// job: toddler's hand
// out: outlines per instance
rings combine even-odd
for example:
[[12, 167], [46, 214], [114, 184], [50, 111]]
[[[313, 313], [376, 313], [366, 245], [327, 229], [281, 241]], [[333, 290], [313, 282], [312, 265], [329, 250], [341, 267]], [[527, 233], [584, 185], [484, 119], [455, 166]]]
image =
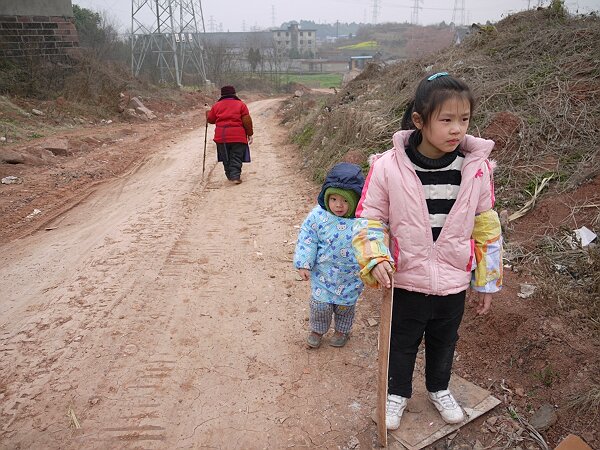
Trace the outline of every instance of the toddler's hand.
[[298, 269], [299, 276], [301, 277], [303, 281], [308, 281], [310, 278], [310, 270], [301, 268], [302, 269]]
[[393, 275], [393, 269], [389, 262], [383, 261], [374, 267], [371, 272], [377, 281], [378, 281], [379, 285], [387, 288], [391, 288], [391, 278]]
[[475, 306], [476, 313], [479, 315], [485, 315], [489, 313], [491, 309], [492, 299], [492, 294], [489, 293], [471, 292], [469, 303], [470, 302], [472, 306]]
[[248, 144], [251, 145], [253, 144], [253, 136], [248, 136]]

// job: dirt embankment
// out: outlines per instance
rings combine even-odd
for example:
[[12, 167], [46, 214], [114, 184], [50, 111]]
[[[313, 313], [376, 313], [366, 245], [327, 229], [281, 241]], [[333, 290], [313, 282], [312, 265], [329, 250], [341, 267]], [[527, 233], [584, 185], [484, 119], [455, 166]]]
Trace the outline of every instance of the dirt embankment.
[[[558, 420], [541, 434], [553, 446], [570, 432], [582, 435], [592, 447], [598, 447], [600, 380], [600, 250], [580, 246], [575, 237], [575, 230], [584, 226], [600, 235], [600, 83], [596, 42], [600, 39], [600, 20], [597, 15], [569, 16], [558, 1], [550, 7], [509, 16], [494, 26], [483, 26], [460, 45], [431, 56], [394, 65], [372, 65], [336, 95], [323, 102], [309, 96], [289, 100], [282, 109], [283, 121], [290, 127], [293, 140], [303, 148], [304, 163], [319, 181], [334, 162], [344, 160], [367, 166], [368, 155], [391, 148], [391, 135], [400, 128], [400, 118], [418, 83], [427, 72], [447, 71], [464, 79], [479, 97], [470, 132], [497, 142], [491, 157], [499, 163], [495, 175], [497, 207], [508, 219], [529, 203], [535, 206], [519, 218], [504, 222], [506, 278], [504, 291], [496, 296], [493, 316], [464, 322], [458, 347], [461, 355], [455, 366], [459, 374], [489, 389], [505, 403], [484, 429], [482, 445], [515, 446], [517, 441], [512, 426], [520, 427], [506, 409], [510, 407], [529, 421], [543, 405], [552, 405]], [[534, 294], [525, 298], [518, 297], [523, 283], [535, 286]]]

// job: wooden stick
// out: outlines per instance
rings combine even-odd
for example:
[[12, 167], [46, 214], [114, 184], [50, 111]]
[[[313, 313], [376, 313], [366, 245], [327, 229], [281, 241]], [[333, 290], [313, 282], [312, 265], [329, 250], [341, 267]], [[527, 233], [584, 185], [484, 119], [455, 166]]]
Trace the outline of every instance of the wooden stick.
[[388, 389], [388, 367], [392, 317], [393, 297], [393, 279], [391, 289], [384, 288], [381, 307], [378, 348], [378, 373], [377, 408], [376, 414], [377, 420], [378, 443], [383, 447], [387, 447], [386, 408]]

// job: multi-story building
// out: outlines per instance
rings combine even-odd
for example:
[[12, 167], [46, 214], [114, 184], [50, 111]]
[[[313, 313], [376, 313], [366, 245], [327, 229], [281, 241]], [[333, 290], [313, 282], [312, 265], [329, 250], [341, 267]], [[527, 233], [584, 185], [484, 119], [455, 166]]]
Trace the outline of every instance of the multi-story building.
[[316, 30], [306, 29], [301, 29], [298, 24], [294, 22], [288, 26], [286, 30], [281, 29], [271, 30], [275, 42], [278, 47], [286, 50], [291, 57], [315, 57], [317, 50]]

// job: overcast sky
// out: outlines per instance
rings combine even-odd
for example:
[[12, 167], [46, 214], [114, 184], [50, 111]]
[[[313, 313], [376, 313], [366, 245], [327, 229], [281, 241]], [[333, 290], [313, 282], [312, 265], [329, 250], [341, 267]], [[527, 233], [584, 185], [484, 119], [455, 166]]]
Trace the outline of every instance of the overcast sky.
[[[209, 32], [211, 20], [216, 28], [222, 26], [223, 31], [242, 31], [244, 26], [247, 32], [254, 27], [263, 29], [292, 20], [312, 20], [318, 23], [353, 22], [373, 22], [373, 0], [204, 0], [202, 5], [206, 27]], [[448, 23], [452, 21], [454, 4], [465, 4], [465, 23], [484, 23], [488, 20], [494, 22], [498, 21], [508, 14], [526, 9], [528, 5], [532, 7], [538, 5], [538, 0], [420, 0], [419, 24], [425, 25], [444, 21]], [[131, 0], [72, 0], [73, 4], [100, 12], [106, 12], [109, 18], [115, 20], [121, 27], [122, 31], [131, 31]], [[411, 22], [412, 6], [416, 0], [379, 0], [378, 23], [387, 22]], [[564, 3], [570, 11], [584, 13], [600, 10], [600, 0], [568, 0]], [[135, 15], [149, 25], [148, 21], [152, 20], [151, 5], [155, 1], [150, 1]], [[136, 0], [136, 4], [143, 4], [141, 0]], [[456, 23], [460, 22], [458, 13]], [[542, 4], [549, 4], [547, 0]]]

